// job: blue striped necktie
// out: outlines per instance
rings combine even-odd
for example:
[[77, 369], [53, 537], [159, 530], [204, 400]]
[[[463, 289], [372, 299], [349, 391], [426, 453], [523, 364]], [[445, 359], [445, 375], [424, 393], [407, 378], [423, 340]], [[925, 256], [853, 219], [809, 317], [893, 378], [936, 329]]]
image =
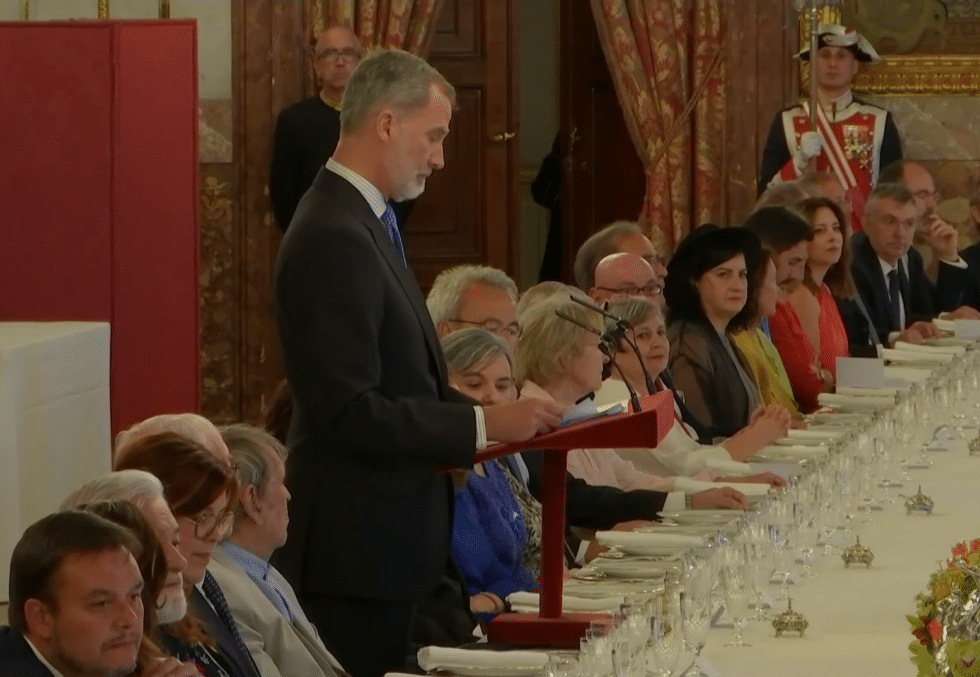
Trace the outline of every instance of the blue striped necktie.
[[407, 268], [407, 263], [405, 254], [394, 211], [390, 203], [387, 203], [385, 210], [380, 218], [387, 231], [393, 247], [400, 260]]

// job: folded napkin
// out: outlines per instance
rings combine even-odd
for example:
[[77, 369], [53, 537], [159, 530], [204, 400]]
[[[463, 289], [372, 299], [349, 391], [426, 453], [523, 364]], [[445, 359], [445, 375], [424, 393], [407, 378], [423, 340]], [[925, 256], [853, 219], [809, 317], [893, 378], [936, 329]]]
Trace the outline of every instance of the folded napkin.
[[885, 365], [884, 370], [885, 378], [896, 378], [910, 383], [923, 381], [928, 379], [932, 373], [932, 369], [915, 367], [891, 365]]
[[[836, 389], [836, 394], [840, 395], [866, 397], [870, 396], [875, 397], [888, 397], [893, 398], [902, 390], [906, 388], [892, 387], [866, 388], [860, 388], [845, 386], [838, 386]], [[790, 433], [795, 432], [791, 430]]]
[[457, 668], [474, 667], [503, 668], [528, 668], [545, 667], [548, 663], [548, 655], [542, 652], [522, 651], [505, 651], [471, 650], [430, 646], [419, 649], [417, 655], [419, 666], [427, 672], [438, 669], [452, 670]]
[[[577, 612], [590, 612], [617, 611], [624, 602], [626, 596], [610, 596], [586, 599], [585, 598], [563, 595], [562, 600], [562, 607], [564, 611]], [[512, 610], [520, 612], [535, 612], [539, 610], [540, 597], [538, 593], [516, 592], [508, 595], [507, 600], [511, 605]]]
[[932, 321], [935, 327], [941, 331], [955, 333], [955, 320], [946, 320], [939, 318], [937, 318]]
[[599, 531], [595, 534], [597, 542], [605, 546], [657, 546], [683, 548], [704, 546], [706, 540], [701, 537], [682, 534], [661, 534], [654, 532]]
[[786, 438], [797, 440], [834, 440], [840, 437], [841, 433], [837, 431], [833, 431], [806, 429], [791, 429], [787, 431]]
[[830, 393], [821, 393], [817, 396], [819, 405], [838, 408], [857, 407], [865, 408], [870, 407], [887, 407], [895, 404], [895, 399], [893, 395], [887, 396], [863, 396], [845, 395]]
[[828, 447], [823, 445], [800, 445], [796, 446], [788, 445], [772, 445], [761, 448], [757, 453], [758, 456], [767, 457], [804, 457], [824, 455], [829, 453]]
[[944, 363], [952, 361], [955, 356], [948, 353], [933, 353], [917, 351], [890, 349], [886, 348], [882, 350], [882, 357], [886, 360], [891, 362], [908, 363], [919, 363], [923, 362], [936, 363]]
[[931, 345], [915, 344], [899, 341], [895, 343], [894, 349], [899, 350], [913, 352], [920, 352], [938, 354], [944, 354], [959, 355], [965, 353], [965, 347], [956, 345]]
[[714, 489], [722, 487], [729, 487], [748, 496], [762, 496], [768, 494], [771, 485], [764, 483], [715, 482], [695, 480], [678, 477], [676, 480], [676, 489], [689, 493], [694, 493], [710, 489]]

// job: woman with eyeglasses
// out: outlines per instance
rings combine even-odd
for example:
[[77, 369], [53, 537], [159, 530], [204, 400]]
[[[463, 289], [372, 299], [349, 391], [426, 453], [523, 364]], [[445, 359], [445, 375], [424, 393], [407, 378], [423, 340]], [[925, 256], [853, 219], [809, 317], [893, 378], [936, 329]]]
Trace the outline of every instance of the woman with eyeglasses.
[[127, 453], [117, 461], [116, 470], [133, 469], [143, 470], [156, 476], [163, 485], [165, 498], [179, 525], [179, 551], [186, 561], [183, 574], [190, 610], [180, 622], [161, 627], [158, 639], [164, 649], [181, 660], [194, 663], [205, 677], [255, 677], [254, 663], [243, 647], [234, 647], [237, 630], [228, 630], [222, 617], [221, 600], [203, 596], [213, 580], [206, 572], [213, 549], [230, 528], [239, 491], [238, 473], [227, 463], [220, 460], [201, 446], [175, 433], [161, 433], [138, 439], [127, 447]]

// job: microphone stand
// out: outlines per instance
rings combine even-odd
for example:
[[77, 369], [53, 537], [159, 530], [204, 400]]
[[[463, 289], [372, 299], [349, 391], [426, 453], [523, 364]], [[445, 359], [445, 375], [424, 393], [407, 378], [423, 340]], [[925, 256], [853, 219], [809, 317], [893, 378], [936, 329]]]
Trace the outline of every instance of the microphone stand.
[[611, 364], [620, 374], [628, 390], [629, 394], [630, 402], [634, 412], [638, 412], [642, 411], [637, 393], [624, 374], [615, 359], [615, 348], [610, 346], [607, 342], [609, 338], [604, 332], [600, 332], [592, 327], [582, 323], [559, 310], [555, 310], [556, 315], [565, 320], [583, 329], [600, 337], [600, 349], [609, 359]]
[[[618, 348], [618, 340], [623, 340], [632, 350], [637, 358], [638, 362], [643, 373], [648, 394], [652, 394], [657, 391], [654, 380], [647, 368], [636, 343], [629, 336], [629, 332], [634, 329], [629, 322], [610, 313], [600, 306], [583, 300], [573, 295], [569, 295], [571, 300], [602, 315], [615, 323], [614, 330], [602, 334], [603, 338], [611, 342], [613, 351]], [[631, 393], [634, 390], [613, 360], [613, 364], [619, 372]], [[635, 411], [639, 411], [634, 405]]]

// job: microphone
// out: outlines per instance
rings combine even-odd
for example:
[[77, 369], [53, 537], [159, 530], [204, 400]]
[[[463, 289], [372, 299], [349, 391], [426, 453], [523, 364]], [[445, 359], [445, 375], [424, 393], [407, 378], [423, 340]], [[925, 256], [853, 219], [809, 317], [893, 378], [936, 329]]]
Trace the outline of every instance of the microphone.
[[[614, 325], [601, 334], [602, 341], [614, 352], [618, 350], [620, 340], [626, 343], [632, 350], [636, 356], [644, 377], [647, 392], [653, 394], [657, 389], [654, 381], [646, 366], [638, 347], [628, 334], [633, 328], [629, 322], [610, 313], [602, 307], [578, 298], [574, 295], [570, 295], [571, 300], [602, 315], [606, 318], [613, 321]], [[614, 364], [629, 387], [627, 380], [618, 366]]]
[[[630, 402], [634, 412], [638, 412], [642, 411], [637, 393], [624, 374], [622, 370], [617, 363], [615, 357], [617, 343], [610, 344], [606, 332], [601, 332], [556, 309], [555, 312], [557, 316], [583, 329], [600, 337], [600, 342], [599, 349], [609, 360], [610, 364], [618, 371], [629, 393]], [[590, 304], [582, 304], [588, 308]]]

